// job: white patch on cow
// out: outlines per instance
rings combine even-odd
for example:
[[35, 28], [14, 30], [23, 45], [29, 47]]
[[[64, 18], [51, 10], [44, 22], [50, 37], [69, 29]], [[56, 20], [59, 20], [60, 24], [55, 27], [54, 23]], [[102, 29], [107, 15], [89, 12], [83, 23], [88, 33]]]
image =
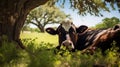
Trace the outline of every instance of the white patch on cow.
[[62, 22], [62, 26], [65, 30], [66, 31], [68, 32], [70, 28], [72, 25], [71, 23], [73, 22], [69, 20], [66, 20]]
[[70, 38], [69, 34], [66, 34], [66, 40], [70, 40]]
[[85, 46], [88, 46], [89, 42], [87, 42], [86, 41]]
[[97, 34], [97, 36], [103, 35], [103, 34], [107, 32], [107, 30], [103, 30], [103, 31]]
[[93, 40], [95, 41], [101, 37], [101, 36], [107, 32], [107, 30], [103, 30], [103, 31], [97, 34], [95, 39]]
[[95, 35], [90, 35], [92, 36], [88, 36], [86, 39], [88, 42], [91, 38], [92, 40], [92, 37]]

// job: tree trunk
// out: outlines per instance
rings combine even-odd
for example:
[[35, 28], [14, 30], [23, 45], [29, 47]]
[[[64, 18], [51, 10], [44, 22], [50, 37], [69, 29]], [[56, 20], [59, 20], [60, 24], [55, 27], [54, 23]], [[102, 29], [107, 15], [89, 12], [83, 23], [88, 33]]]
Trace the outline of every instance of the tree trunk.
[[40, 32], [41, 30], [41, 33], [43, 33], [45, 32], [44, 28], [41, 28]]
[[28, 13], [29, 12], [25, 12], [24, 9], [20, 9], [22, 10], [20, 12], [14, 11], [13, 12], [11, 8], [11, 12], [6, 11], [3, 13], [2, 14], [1, 16], [0, 14], [1, 18], [0, 16], [1, 20], [0, 19], [1, 23], [0, 27], [1, 25], [1, 28], [0, 33], [1, 31], [0, 36], [1, 38], [3, 35], [7, 36], [9, 41], [16, 41], [19, 45], [20, 47], [24, 49], [24, 46], [23, 46], [21, 41], [19, 37], [20, 36], [20, 32], [23, 26], [25, 20]]
[[45, 26], [42, 26], [38, 25], [38, 27], [41, 33], [44, 33], [45, 32], [44, 27]]
[[22, 43], [20, 37], [20, 33], [23, 26], [28, 13], [34, 8], [47, 2], [49, 0], [43, 0], [45, 1], [39, 0], [1, 0], [0, 5], [0, 44], [1, 44], [3, 40], [2, 37], [3, 35], [7, 36], [9, 41], [13, 41], [17, 42], [20, 47], [24, 49], [25, 48]]

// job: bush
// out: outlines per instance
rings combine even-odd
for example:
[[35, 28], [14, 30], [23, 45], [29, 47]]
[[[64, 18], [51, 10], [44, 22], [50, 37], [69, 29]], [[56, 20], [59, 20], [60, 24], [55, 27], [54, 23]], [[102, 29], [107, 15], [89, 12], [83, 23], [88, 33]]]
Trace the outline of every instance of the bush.
[[26, 50], [24, 51], [16, 48], [16, 46], [14, 42], [10, 42], [5, 38], [6, 39], [2, 42], [2, 46], [0, 48], [0, 67], [89, 67], [87, 66], [91, 67], [96, 66], [113, 67], [119, 67], [120, 65], [120, 55], [117, 51], [116, 47], [114, 47], [106, 51], [106, 53], [104, 56], [101, 52], [101, 50], [97, 50], [94, 55], [86, 54], [81, 54], [81, 52], [79, 51], [74, 52], [70, 52], [66, 50], [65, 51], [63, 47], [63, 50], [59, 51], [55, 54], [54, 52], [55, 48], [53, 44], [41, 42], [40, 44], [36, 44], [35, 41], [37, 39], [23, 39], [23, 42], [26, 46]]
[[37, 38], [33, 39], [25, 39], [24, 38], [23, 43], [25, 43], [27, 48], [26, 47], [29, 59], [28, 67], [54, 67], [53, 62], [54, 64], [55, 58], [54, 60], [55, 56], [54, 58], [55, 54], [53, 52], [52, 44], [48, 43], [41, 42], [40, 44], [36, 44], [34, 43], [36, 39]]
[[48, 43], [41, 42], [39, 45], [39, 46], [36, 47], [36, 44], [32, 43], [34, 42], [34, 39], [32, 40], [28, 43], [30, 45], [27, 45], [27, 47], [31, 52], [30, 54], [29, 52], [29, 57], [30, 61], [28, 65], [28, 67], [33, 67], [31, 66], [40, 67], [42, 66], [47, 67], [85, 67], [90, 66], [88, 67], [99, 66], [112, 67], [116, 66], [119, 67], [120, 65], [120, 60], [119, 56], [120, 56], [118, 52], [117, 51], [116, 47], [112, 46], [114, 47], [109, 50], [107, 50], [105, 55], [104, 56], [101, 52], [101, 50], [97, 50], [95, 53], [95, 54], [92, 55], [88, 54], [81, 54], [81, 52], [79, 51], [74, 52], [70, 52], [66, 50], [63, 48], [55, 54], [54, 51], [55, 50], [52, 44]]
[[0, 66], [5, 67], [7, 66], [10, 67], [14, 66], [19, 63], [18, 59], [19, 61], [22, 56], [20, 50], [17, 49], [16, 44], [16, 43], [8, 41], [6, 36], [3, 36], [2, 39], [3, 39], [2, 44], [0, 47]]

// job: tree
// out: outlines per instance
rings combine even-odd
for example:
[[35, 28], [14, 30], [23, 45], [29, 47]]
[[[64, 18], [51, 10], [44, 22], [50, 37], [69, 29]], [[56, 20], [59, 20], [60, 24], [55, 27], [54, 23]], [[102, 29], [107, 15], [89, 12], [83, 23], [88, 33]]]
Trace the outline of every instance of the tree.
[[41, 32], [45, 32], [44, 29], [47, 24], [59, 23], [62, 19], [64, 19], [70, 15], [65, 15], [65, 13], [61, 11], [60, 10], [60, 9], [55, 6], [53, 6], [51, 7], [46, 4], [46, 5], [41, 6], [31, 11], [27, 18], [26, 22], [29, 23], [30, 23], [38, 27]]
[[120, 23], [120, 19], [116, 18], [117, 17], [114, 17], [110, 18], [106, 18], [102, 20], [102, 22], [96, 25], [95, 28], [99, 29], [102, 28], [110, 28], [114, 26], [115, 26], [115, 25]]
[[30, 31], [30, 25], [27, 25], [25, 24], [22, 29], [21, 31], [23, 32], [24, 31]]
[[[47, 2], [48, 2], [50, 6], [56, 3], [56, 1], [63, 1], [62, 3], [64, 4], [65, 3], [63, 2], [68, 0], [0, 0], [0, 45], [3, 39], [2, 38], [3, 35], [6, 35], [7, 36], [9, 40], [17, 42], [21, 47], [22, 48], [24, 48], [24, 46], [23, 46], [21, 41], [19, 37], [20, 36], [20, 32], [25, 22], [25, 20], [27, 16], [30, 11], [38, 6], [45, 4]], [[69, 0], [71, 5], [71, 8], [76, 9], [78, 10], [79, 14], [84, 14], [88, 13], [96, 15], [98, 14], [102, 14], [99, 12], [102, 10], [109, 11], [109, 9], [106, 5], [106, 3], [108, 3], [112, 5], [116, 4], [116, 2], [119, 9], [120, 7], [120, 0]]]
[[[112, 8], [114, 10], [119, 10], [120, 12], [120, 0], [57, 0], [57, 2], [63, 2], [59, 5], [63, 5], [64, 7], [65, 2], [69, 2], [70, 3], [70, 7], [73, 9], [77, 9], [79, 14], [85, 16], [83, 15], [89, 14], [97, 16], [103, 16], [101, 12], [102, 11], [106, 11], [110, 12], [110, 8]], [[115, 5], [117, 5], [117, 9], [116, 6]]]
[[10, 41], [14, 41], [18, 43], [19, 44], [21, 48], [25, 48], [22, 43], [19, 37], [20, 37], [20, 32], [22, 28], [26, 18], [29, 12], [34, 8], [40, 5], [46, 4], [45, 3], [49, 0], [1, 0], [0, 3], [0, 44], [1, 44], [3, 39], [2, 38], [3, 35], [7, 36]]

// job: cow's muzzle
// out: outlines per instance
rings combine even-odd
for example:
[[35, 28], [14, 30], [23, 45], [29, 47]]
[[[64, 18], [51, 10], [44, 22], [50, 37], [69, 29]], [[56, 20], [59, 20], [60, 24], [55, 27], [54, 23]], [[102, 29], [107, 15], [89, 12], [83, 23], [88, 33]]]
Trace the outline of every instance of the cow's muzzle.
[[61, 45], [65, 46], [67, 48], [65, 49], [72, 50], [74, 49], [74, 45], [72, 41], [70, 40], [67, 40], [63, 41]]

